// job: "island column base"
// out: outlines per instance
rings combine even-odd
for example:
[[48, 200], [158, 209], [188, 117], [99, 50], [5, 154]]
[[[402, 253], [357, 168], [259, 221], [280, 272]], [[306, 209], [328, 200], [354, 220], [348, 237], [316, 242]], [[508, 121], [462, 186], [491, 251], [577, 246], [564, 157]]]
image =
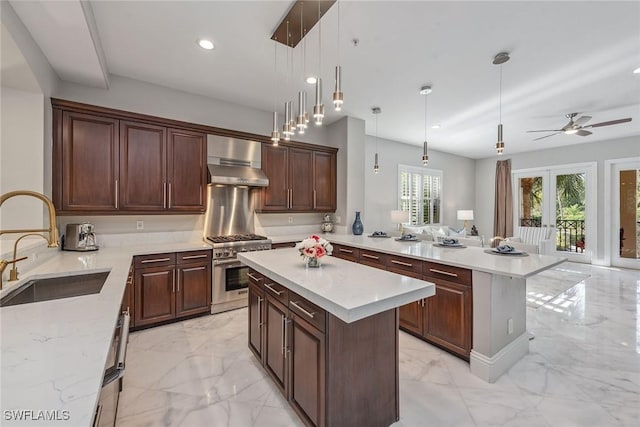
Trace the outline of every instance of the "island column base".
[[472, 350], [470, 356], [470, 369], [471, 373], [489, 383], [493, 383], [504, 373], [529, 352], [529, 333], [524, 333], [503, 348], [497, 353], [490, 358], [476, 351]]

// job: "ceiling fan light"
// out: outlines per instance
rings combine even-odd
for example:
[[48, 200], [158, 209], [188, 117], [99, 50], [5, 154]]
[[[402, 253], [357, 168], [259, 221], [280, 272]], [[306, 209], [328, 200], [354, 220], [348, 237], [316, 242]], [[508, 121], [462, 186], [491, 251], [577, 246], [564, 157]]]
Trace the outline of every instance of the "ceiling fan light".
[[564, 132], [566, 134], [572, 135], [570, 134], [576, 134], [578, 131], [578, 129], [569, 129]]

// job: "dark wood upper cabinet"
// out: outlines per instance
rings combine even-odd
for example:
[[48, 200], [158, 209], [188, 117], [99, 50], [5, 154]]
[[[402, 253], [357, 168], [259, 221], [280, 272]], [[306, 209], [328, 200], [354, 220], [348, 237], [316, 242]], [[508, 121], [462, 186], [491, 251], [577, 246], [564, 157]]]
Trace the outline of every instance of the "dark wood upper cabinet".
[[120, 121], [120, 182], [119, 186], [120, 202], [120, 209], [140, 211], [165, 209], [167, 205], [167, 180], [166, 176], [167, 150], [167, 133], [165, 127], [129, 121]]
[[283, 146], [275, 146], [268, 144], [263, 144], [261, 154], [262, 169], [269, 179], [269, 186], [262, 190], [262, 197], [261, 210], [265, 212], [270, 211], [286, 211], [289, 207], [289, 186], [288, 161], [289, 151], [287, 147]]
[[262, 144], [262, 168], [269, 179], [269, 186], [262, 190], [260, 201], [256, 210], [260, 212], [333, 212], [336, 208], [336, 167], [337, 150], [333, 148], [299, 143], [289, 143], [276, 146], [269, 144]]
[[167, 175], [168, 183], [167, 208], [174, 211], [200, 211], [205, 209], [205, 189], [207, 177], [206, 164], [206, 134], [176, 129], [168, 129], [168, 160]]
[[206, 130], [176, 128], [182, 123], [169, 120], [60, 100], [52, 100], [53, 110], [53, 197], [58, 214], [120, 214], [143, 213], [147, 214], [204, 212], [206, 207], [205, 192], [207, 175], [206, 166]]
[[118, 201], [117, 190], [119, 170], [118, 160], [119, 156], [119, 120], [87, 114], [57, 110], [53, 112], [56, 119], [54, 129], [54, 140], [61, 139], [63, 143], [54, 147], [53, 159], [54, 189], [54, 202], [58, 210], [75, 210], [113, 212], [118, 209]]

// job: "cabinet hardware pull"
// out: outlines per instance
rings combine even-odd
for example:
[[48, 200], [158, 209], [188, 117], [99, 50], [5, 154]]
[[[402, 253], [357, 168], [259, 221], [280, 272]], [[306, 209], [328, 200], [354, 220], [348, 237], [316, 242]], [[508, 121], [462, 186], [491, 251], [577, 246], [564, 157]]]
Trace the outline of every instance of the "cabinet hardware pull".
[[352, 254], [354, 252], [351, 250], [340, 248], [339, 248], [339, 251], [342, 252], [348, 253]]
[[288, 203], [290, 210], [292, 207], [292, 190], [290, 189], [288, 189]]
[[297, 303], [299, 302], [295, 302], [291, 301], [290, 304], [308, 316], [313, 319], [314, 318], [315, 312], [310, 312], [306, 310]]
[[283, 355], [285, 354], [286, 340], [286, 335], [285, 337], [286, 331], [285, 321], [286, 317], [283, 315], [281, 315], [281, 328], [282, 332], [281, 337], [282, 335], [283, 339], [281, 354]]
[[172, 185], [170, 182], [168, 185], [168, 208], [171, 208], [172, 204]]
[[259, 278], [254, 276], [252, 273], [248, 272], [247, 271], [247, 276], [256, 281], [257, 282], [259, 282], [263, 280], [263, 278]]
[[167, 191], [166, 186], [166, 182], [164, 182], [163, 185], [163, 208], [166, 208], [167, 206], [166, 201]]
[[284, 291], [279, 291], [275, 289], [271, 286], [270, 285], [272, 284], [266, 284], [265, 282], [264, 286], [270, 290], [278, 296], [280, 296], [283, 292]]
[[157, 259], [143, 260], [141, 262], [142, 264], [151, 263], [161, 262], [170, 261], [170, 258], [161, 258]]
[[426, 306], [425, 305], [425, 299], [422, 299], [420, 302], [422, 307]]
[[285, 316], [283, 320], [284, 320], [284, 344], [283, 351], [284, 357], [286, 360], [287, 356], [288, 351], [289, 353], [288, 346], [288, 329], [287, 324], [290, 320]]
[[445, 271], [436, 269], [429, 269], [430, 272], [441, 274], [453, 277], [458, 277], [458, 274]]
[[193, 259], [206, 258], [209, 256], [205, 254], [200, 254], [202, 255], [197, 255], [185, 256], [181, 258], [184, 260]]
[[391, 263], [392, 263], [408, 267], [412, 267], [413, 265], [410, 263], [408, 263], [400, 261], [394, 260], [392, 258]]
[[177, 292], [180, 293], [180, 274], [178, 274], [177, 277]]
[[258, 326], [261, 327], [263, 326], [262, 315], [262, 304], [263, 298], [259, 296], [258, 297], [258, 318], [259, 316]]
[[371, 255], [365, 253], [361, 253], [361, 256], [367, 258], [378, 260], [379, 260], [379, 257]]
[[175, 275], [175, 268], [173, 271], [172, 289], [172, 293], [175, 293], [175, 284], [176, 280]]
[[115, 208], [118, 209], [119, 207], [119, 183], [117, 178], [115, 181]]
[[314, 209], [318, 206], [315, 205], [317, 205], [316, 200], [316, 191], [314, 188], [313, 193], [313, 207]]

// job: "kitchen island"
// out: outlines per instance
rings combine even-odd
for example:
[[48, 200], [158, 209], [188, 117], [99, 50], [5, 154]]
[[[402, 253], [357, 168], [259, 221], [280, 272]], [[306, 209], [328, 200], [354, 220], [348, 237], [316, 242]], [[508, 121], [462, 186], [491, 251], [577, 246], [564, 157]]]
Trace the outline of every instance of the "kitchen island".
[[[327, 233], [321, 235], [335, 245], [334, 256], [342, 256], [340, 250], [346, 259], [371, 265], [372, 256], [385, 260], [377, 267], [395, 271], [404, 264], [412, 263], [414, 268], [401, 273], [433, 280], [437, 285], [436, 296], [429, 301], [433, 304], [452, 308], [468, 305], [469, 322], [465, 319], [452, 328], [459, 335], [466, 331], [471, 342], [462, 358], [469, 361], [471, 373], [488, 382], [494, 382], [529, 351], [529, 335], [526, 330], [526, 278], [565, 262], [566, 258], [533, 254], [524, 256], [497, 255], [485, 253], [486, 248], [476, 247], [454, 248], [438, 247], [427, 241], [396, 241], [392, 238], [373, 238], [363, 235], [359, 236]], [[275, 244], [298, 241], [304, 236], [270, 236]], [[450, 343], [436, 337], [426, 340], [451, 351]], [[450, 326], [453, 316], [443, 316], [440, 332]], [[451, 304], [440, 305], [440, 291], [446, 292], [445, 297]], [[454, 282], [466, 276], [467, 281], [465, 290]], [[419, 307], [414, 303], [415, 310], [425, 310], [437, 307]], [[459, 342], [454, 353], [461, 355]], [[433, 319], [428, 319], [423, 323], [433, 323]], [[463, 295], [468, 292], [468, 299]]]
[[250, 267], [249, 314], [249, 346], [294, 409], [308, 425], [351, 425], [388, 426], [399, 419], [399, 395], [398, 320], [397, 307], [434, 295], [435, 287], [432, 283], [366, 267], [333, 257], [323, 257], [321, 268], [306, 268], [296, 249], [240, 253], [237, 258]]

